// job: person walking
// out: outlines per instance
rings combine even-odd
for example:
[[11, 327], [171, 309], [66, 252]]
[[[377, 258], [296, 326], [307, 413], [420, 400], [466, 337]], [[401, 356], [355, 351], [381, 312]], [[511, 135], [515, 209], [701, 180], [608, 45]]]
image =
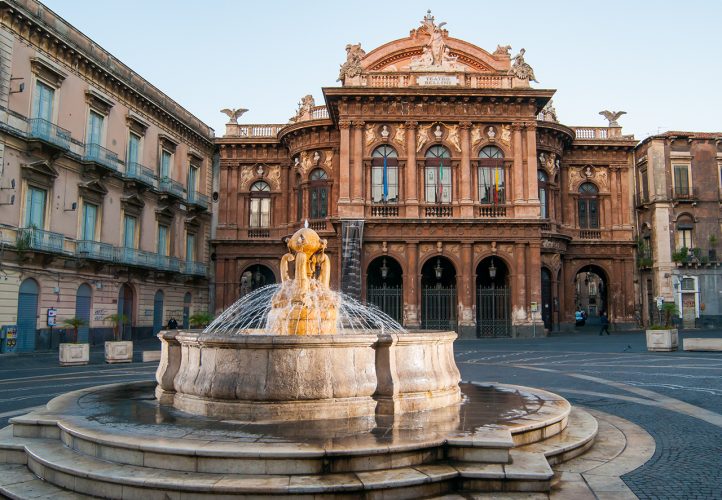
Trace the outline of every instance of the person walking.
[[600, 318], [601, 328], [599, 335], [601, 336], [605, 332], [609, 335], [611, 334], [610, 333], [608, 329], [609, 325], [609, 321], [606, 312], [602, 311]]

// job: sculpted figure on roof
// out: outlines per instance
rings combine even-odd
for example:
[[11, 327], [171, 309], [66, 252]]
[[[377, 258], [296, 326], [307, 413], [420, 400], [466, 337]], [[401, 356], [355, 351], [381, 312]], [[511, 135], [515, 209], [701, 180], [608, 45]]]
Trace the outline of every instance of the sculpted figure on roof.
[[360, 43], [356, 44], [347, 44], [346, 48], [347, 56], [347, 61], [341, 65], [339, 76], [337, 80], [343, 82], [348, 78], [354, 78], [360, 75], [362, 71], [361, 61], [366, 54], [362, 48]]
[[451, 55], [450, 50], [444, 39], [444, 32], [442, 28], [447, 22], [443, 22], [438, 25], [434, 24], [434, 17], [429, 10], [421, 23], [430, 36], [428, 43], [423, 47], [421, 55], [413, 58], [409, 65], [409, 69], [414, 70], [429, 70], [434, 71], [459, 69], [457, 62], [457, 57]]
[[526, 80], [538, 83], [534, 76], [534, 72], [530, 65], [524, 61], [525, 48], [522, 48], [517, 55], [512, 58], [513, 62], [511, 69], [509, 70], [509, 74], [521, 80]]

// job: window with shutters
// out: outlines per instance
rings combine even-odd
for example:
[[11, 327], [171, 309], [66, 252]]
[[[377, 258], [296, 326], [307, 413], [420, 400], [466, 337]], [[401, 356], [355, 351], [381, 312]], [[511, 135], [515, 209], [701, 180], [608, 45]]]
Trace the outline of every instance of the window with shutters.
[[396, 150], [388, 145], [383, 145], [376, 148], [372, 153], [372, 199], [374, 203], [398, 203], [398, 159]]
[[593, 184], [588, 182], [582, 184], [579, 189], [578, 212], [579, 227], [583, 229], [599, 229], [599, 211], [598, 188]]
[[425, 201], [428, 203], [451, 203], [452, 199], [452, 180], [451, 157], [448, 148], [441, 146], [433, 146], [426, 152], [425, 159]]
[[328, 198], [329, 190], [327, 173], [321, 169], [314, 169], [309, 176], [309, 215], [311, 219], [325, 219], [328, 215]]
[[270, 187], [265, 181], [257, 181], [252, 185], [250, 190], [251, 194], [250, 201], [250, 216], [249, 227], [254, 228], [269, 228], [271, 220], [270, 215], [271, 208]]
[[480, 150], [479, 154], [478, 179], [479, 202], [483, 204], [501, 204], [505, 203], [505, 174], [503, 160], [503, 152], [498, 147], [492, 146], [486, 146]]
[[40, 229], [45, 229], [45, 210], [47, 194], [47, 191], [33, 186], [28, 186], [27, 191], [25, 205], [25, 214], [24, 227], [34, 227]]

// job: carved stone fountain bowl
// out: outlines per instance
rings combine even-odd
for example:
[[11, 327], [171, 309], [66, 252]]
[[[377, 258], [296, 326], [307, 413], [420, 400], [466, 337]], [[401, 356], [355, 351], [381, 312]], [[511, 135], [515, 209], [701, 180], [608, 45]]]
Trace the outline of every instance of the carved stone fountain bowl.
[[440, 408], [458, 403], [461, 397], [459, 388], [460, 376], [453, 354], [454, 332], [425, 332], [394, 333], [374, 332], [351, 334], [306, 336], [259, 334], [237, 335], [211, 334], [189, 331], [164, 331], [158, 335], [162, 344], [161, 360], [156, 376], [156, 396], [160, 402], [192, 414], [249, 421], [284, 421], [363, 417], [375, 415], [391, 415]]

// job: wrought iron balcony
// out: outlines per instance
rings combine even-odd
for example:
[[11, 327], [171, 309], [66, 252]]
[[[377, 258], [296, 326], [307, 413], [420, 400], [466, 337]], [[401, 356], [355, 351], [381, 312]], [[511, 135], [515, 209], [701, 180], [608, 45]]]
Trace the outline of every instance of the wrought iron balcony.
[[182, 199], [185, 198], [185, 190], [182, 184], [178, 182], [167, 177], [162, 177], [159, 181], [158, 186], [158, 190], [162, 193], [166, 193], [177, 197]]
[[156, 177], [152, 170], [136, 162], [129, 162], [126, 166], [124, 178], [136, 180], [151, 187], [155, 187]]
[[685, 185], [675, 185], [673, 188], [673, 199], [677, 201], [695, 201], [697, 198], [697, 191], [695, 188]]
[[89, 240], [79, 240], [76, 244], [76, 256], [80, 258], [111, 262], [115, 260], [115, 248], [110, 244]]
[[71, 138], [71, 132], [60, 127], [47, 120], [40, 118], [28, 119], [29, 125], [29, 136], [54, 145], [66, 150], [70, 150]]
[[184, 261], [184, 274], [196, 276], [207, 276], [207, 268], [204, 262], [190, 261]]
[[65, 237], [63, 234], [42, 230], [32, 227], [28, 228], [20, 228], [17, 233], [16, 248], [19, 250], [35, 250], [53, 253], [64, 253], [64, 247]]
[[209, 206], [209, 197], [197, 191], [188, 191], [187, 196], [187, 201], [189, 205], [193, 205], [203, 209], [207, 210]]
[[158, 254], [151, 252], [143, 251], [135, 248], [125, 247], [115, 248], [115, 258], [116, 262], [127, 265], [140, 267], [153, 268], [158, 268]]
[[118, 172], [118, 163], [119, 163], [117, 154], [95, 143], [85, 144], [85, 150], [84, 161], [92, 162], [106, 168]]
[[166, 256], [162, 255], [158, 255], [158, 265], [159, 269], [167, 271], [176, 272], [180, 273], [180, 260], [175, 257]]

